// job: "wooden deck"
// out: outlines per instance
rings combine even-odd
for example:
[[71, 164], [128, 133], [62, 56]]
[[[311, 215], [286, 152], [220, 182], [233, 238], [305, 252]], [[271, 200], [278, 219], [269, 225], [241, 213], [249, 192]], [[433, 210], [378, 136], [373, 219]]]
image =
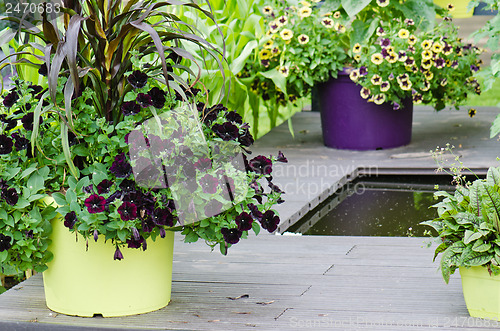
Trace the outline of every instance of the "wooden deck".
[[240, 243], [231, 249], [226, 258], [215, 252], [211, 253], [202, 242], [188, 245], [177, 242], [175, 250], [172, 292], [172, 300], [169, 306], [153, 313], [121, 318], [77, 318], [54, 313], [47, 309], [44, 302], [43, 288], [40, 275], [35, 276], [0, 296], [0, 331], [16, 325], [18, 330], [39, 329], [51, 330], [56, 329], [66, 330], [84, 327], [94, 330], [100, 328], [135, 329], [210, 330], [284, 330], [313, 328], [352, 330], [418, 330], [434, 327], [444, 330], [490, 329], [499, 322], [470, 318], [463, 299], [459, 273], [453, 276], [447, 286], [437, 270], [437, 263], [432, 263], [432, 249], [426, 247], [424, 238], [294, 236], [263, 235]]

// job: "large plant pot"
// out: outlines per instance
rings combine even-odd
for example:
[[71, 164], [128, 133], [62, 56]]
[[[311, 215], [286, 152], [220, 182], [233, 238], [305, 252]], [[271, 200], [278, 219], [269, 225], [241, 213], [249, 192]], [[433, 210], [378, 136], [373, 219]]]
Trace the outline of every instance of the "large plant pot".
[[86, 242], [80, 235], [75, 242], [75, 234], [71, 234], [59, 217], [52, 221], [52, 243], [49, 248], [54, 254], [53, 260], [48, 264], [48, 268], [43, 274], [45, 294], [47, 307], [55, 312], [71, 315], [90, 317], [99, 314], [105, 317], [120, 316], [144, 313], [160, 309], [170, 302], [174, 232], [168, 231], [165, 238], [157, 238], [155, 242], [148, 240], [147, 245], [147, 250], [126, 248], [122, 249], [124, 260], [113, 260], [115, 247], [110, 240], [104, 243], [104, 239], [101, 235], [96, 243], [92, 238], [88, 242], [88, 250], [86, 250]]
[[459, 269], [462, 281], [463, 293], [467, 308], [469, 312], [470, 316], [489, 319], [500, 320], [500, 276], [490, 276], [486, 267], [472, 267], [468, 268], [460, 267]]
[[378, 105], [372, 102], [368, 102], [360, 96], [361, 86], [352, 82], [346, 71], [341, 71], [337, 78], [318, 85], [321, 113], [321, 119], [324, 142], [326, 146], [339, 149], [362, 150], [372, 150], [393, 148], [406, 145], [411, 141], [413, 106], [411, 99], [404, 100], [402, 108], [396, 111], [389, 103]]
[[434, 0], [434, 3], [439, 6], [443, 8], [446, 8], [450, 3], [454, 5], [454, 9], [450, 12], [450, 15], [454, 18], [468, 18], [473, 16], [474, 12], [473, 10], [467, 10], [467, 7], [470, 1], [468, 0]]

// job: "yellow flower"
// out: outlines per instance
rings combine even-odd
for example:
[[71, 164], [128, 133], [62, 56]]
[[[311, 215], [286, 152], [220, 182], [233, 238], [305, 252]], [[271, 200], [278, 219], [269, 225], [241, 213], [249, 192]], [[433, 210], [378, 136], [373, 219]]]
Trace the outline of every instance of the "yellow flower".
[[425, 49], [430, 49], [430, 48], [432, 45], [432, 41], [428, 40], [424, 40], [421, 44], [421, 46]]
[[401, 89], [407, 91], [411, 90], [412, 85], [411, 81], [408, 80], [404, 80], [399, 82], [399, 85]]
[[277, 33], [280, 27], [278, 23], [279, 22], [273, 21], [272, 21], [268, 24], [270, 29], [271, 30], [269, 30], [272, 34]]
[[281, 51], [278, 47], [274, 47], [272, 50], [272, 56], [274, 57], [278, 56], [281, 52]]
[[390, 83], [387, 81], [385, 81], [380, 84], [380, 90], [381, 92], [385, 92], [389, 90], [390, 88]]
[[361, 52], [361, 50], [362, 46], [358, 43], [356, 43], [353, 48], [353, 53], [355, 53], [356, 54]]
[[432, 51], [439, 54], [443, 49], [443, 45], [441, 43], [437, 42], [435, 42], [432, 47]]
[[273, 47], [274, 42], [273, 40], [269, 40], [265, 42], [263, 46], [266, 49], [272, 49]]
[[400, 83], [404, 81], [408, 81], [409, 79], [409, 78], [408, 74], [401, 74], [403, 75], [399, 75], [397, 78], [397, 81]]
[[340, 24], [336, 24], [336, 27], [335, 27], [338, 32], [341, 33], [345, 33], [346, 29], [344, 25]]
[[426, 60], [432, 59], [433, 55], [432, 51], [428, 49], [425, 49], [421, 54], [423, 59]]
[[371, 93], [369, 89], [365, 87], [363, 87], [360, 92], [360, 94], [363, 99], [367, 99], [369, 98]]
[[471, 118], [475, 116], [477, 112], [475, 108], [470, 108], [468, 112], [468, 114]]
[[455, 6], [451, 3], [450, 2], [447, 6], [448, 11], [453, 11], [455, 8]]
[[385, 102], [386, 98], [386, 95], [382, 93], [377, 95], [374, 98], [374, 103], [378, 105], [380, 105]]
[[407, 39], [409, 36], [409, 31], [406, 29], [400, 29], [398, 33], [398, 37], [402, 39]]
[[358, 62], [361, 60], [361, 55], [357, 54], [354, 56], [354, 60]]
[[420, 89], [423, 91], [428, 91], [430, 88], [430, 84], [427, 80], [423, 82], [424, 86], [424, 87]]
[[389, 4], [389, 0], [376, 0], [377, 4], [381, 7], [385, 7]]
[[309, 37], [307, 35], [303, 34], [302, 34], [297, 37], [299, 38], [297, 38], [300, 44], [307, 44], [309, 41]]
[[353, 69], [349, 75], [350, 79], [354, 82], [356, 82], [358, 80], [359, 76], [359, 69], [354, 69], [354, 71]]
[[311, 5], [309, 2], [305, 1], [300, 1], [300, 4], [305, 7], [310, 7]]
[[289, 71], [289, 70], [288, 66], [280, 66], [282, 67], [278, 67], [279, 72], [285, 77], [288, 77]]
[[291, 39], [293, 36], [293, 32], [291, 30], [287, 29], [283, 29], [280, 33], [281, 38], [285, 41], [291, 40]]
[[416, 43], [417, 39], [417, 37], [416, 36], [412, 34], [412, 36], [411, 34], [408, 38], [408, 42], [410, 45], [414, 45]]
[[444, 87], [445, 86], [446, 86], [448, 82], [447, 79], [448, 78], [444, 78], [440, 81], [440, 85]]
[[374, 85], [380, 85], [382, 82], [382, 80], [380, 76], [376, 74], [374, 74], [371, 79], [371, 83]]
[[288, 18], [287, 17], [282, 15], [283, 16], [281, 16], [277, 19], [277, 23], [278, 23], [280, 27], [286, 25], [288, 21]]
[[376, 64], [377, 65], [381, 64], [383, 62], [383, 58], [382, 54], [378, 53], [376, 53], [372, 55], [371, 58], [372, 63]]
[[325, 17], [321, 20], [321, 24], [325, 26], [327, 28], [332, 28], [334, 26], [334, 22], [331, 18]]
[[311, 15], [312, 11], [313, 10], [309, 7], [303, 7], [299, 9], [299, 11], [298, 16], [302, 19]]
[[262, 60], [266, 60], [270, 58], [272, 54], [270, 50], [266, 49], [262, 49], [259, 53], [259, 59]]
[[270, 15], [274, 12], [273, 11], [272, 7], [268, 6], [265, 6], [262, 11], [264, 11], [262, 12], [266, 15]]
[[336, 11], [333, 15], [333, 17], [337, 19], [341, 17], [341, 13], [338, 11]]
[[398, 54], [397, 54], [394, 52], [389, 52], [388, 56], [386, 57], [388, 58], [386, 58], [389, 63], [394, 63], [398, 61]]
[[433, 66], [433, 61], [429, 59], [425, 60], [422, 60], [421, 65], [424, 69], [428, 70], [429, 69]]
[[427, 81], [428, 81], [432, 80], [434, 76], [432, 72], [430, 71], [426, 71], [425, 73], [424, 71], [424, 76]]

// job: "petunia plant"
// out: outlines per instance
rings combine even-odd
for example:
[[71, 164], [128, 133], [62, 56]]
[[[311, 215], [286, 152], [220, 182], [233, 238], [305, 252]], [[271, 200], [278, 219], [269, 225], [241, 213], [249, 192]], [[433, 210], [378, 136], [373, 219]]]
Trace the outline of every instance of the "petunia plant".
[[356, 60], [355, 69], [350, 71], [350, 78], [362, 86], [361, 96], [369, 101], [378, 104], [390, 102], [395, 110], [401, 108], [404, 100], [410, 100], [415, 104], [429, 104], [439, 111], [447, 105], [457, 107], [465, 102], [469, 93], [480, 94], [481, 90], [478, 82], [474, 75], [479, 70], [481, 62], [477, 56], [483, 51], [474, 45], [463, 42], [458, 36], [457, 29], [450, 18], [446, 18], [431, 31], [422, 31], [412, 19], [398, 19], [387, 22], [381, 22], [376, 30], [377, 42], [373, 44], [356, 43], [352, 50]]

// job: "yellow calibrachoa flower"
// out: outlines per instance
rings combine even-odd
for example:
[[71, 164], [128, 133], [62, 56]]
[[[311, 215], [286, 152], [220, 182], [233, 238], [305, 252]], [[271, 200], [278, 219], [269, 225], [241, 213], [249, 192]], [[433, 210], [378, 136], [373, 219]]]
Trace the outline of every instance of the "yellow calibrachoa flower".
[[410, 45], [414, 45], [416, 42], [418, 38], [414, 35], [413, 34], [408, 37], [408, 42]]
[[378, 105], [380, 105], [385, 102], [386, 98], [386, 95], [382, 93], [379, 94], [374, 97], [374, 103]]
[[438, 53], [439, 55], [443, 49], [443, 45], [441, 43], [437, 42], [435, 42], [432, 47], [433, 48], [431, 48], [434, 53]]
[[274, 12], [273, 11], [272, 7], [268, 6], [265, 6], [262, 11], [264, 11], [262, 12], [266, 15], [270, 15]]
[[421, 46], [425, 49], [430, 49], [432, 45], [432, 41], [428, 40], [424, 40], [421, 44]]
[[305, 1], [300, 1], [300, 4], [305, 7], [310, 7], [311, 5], [309, 2]]
[[474, 108], [470, 108], [468, 112], [468, 114], [471, 118], [475, 116], [477, 112], [478, 111]]
[[297, 38], [300, 44], [307, 44], [309, 41], [309, 37], [307, 35], [303, 34], [302, 34], [297, 37], [299, 38]]
[[400, 29], [398, 33], [398, 37], [402, 39], [407, 39], [409, 36], [409, 31], [406, 29]]
[[432, 72], [430, 71], [426, 71], [425, 73], [424, 71], [424, 76], [427, 81], [428, 81], [432, 80], [434, 76]]
[[338, 11], [336, 11], [333, 15], [333, 17], [337, 19], [341, 17], [341, 13]]
[[310, 16], [312, 12], [312, 9], [309, 7], [303, 7], [299, 9], [299, 11], [298, 16], [302, 19]]
[[389, 4], [389, 0], [376, 0], [376, 3], [381, 7], [385, 7]]
[[425, 60], [432, 59], [433, 55], [432, 51], [428, 49], [425, 49], [421, 54], [423, 59]]
[[291, 40], [291, 39], [293, 36], [293, 32], [291, 30], [287, 29], [283, 29], [280, 33], [281, 38], [285, 41]]
[[371, 79], [371, 83], [374, 85], [380, 85], [382, 82], [382, 80], [380, 76], [376, 74], [374, 74]]
[[354, 60], [358, 62], [361, 60], [361, 55], [359, 54], [357, 54], [354, 56]]
[[358, 80], [359, 76], [359, 69], [354, 69], [354, 71], [353, 69], [349, 75], [350, 79], [354, 82], [356, 82]]
[[327, 28], [332, 28], [334, 26], [334, 22], [331, 18], [327, 17], [325, 17], [321, 20], [321, 24]]
[[278, 23], [275, 21], [271, 21], [269, 24], [270, 31], [269, 29], [269, 31], [273, 34], [278, 32], [280, 27]]
[[376, 53], [371, 56], [371, 62], [377, 65], [379, 65], [383, 62], [383, 58], [382, 54], [378, 53]]
[[274, 42], [273, 40], [269, 40], [265, 42], [263, 46], [266, 49], [272, 49], [273, 47]]
[[408, 80], [404, 80], [399, 82], [399, 85], [401, 89], [407, 91], [411, 90], [412, 86], [412, 82]]
[[285, 77], [288, 77], [289, 73], [289, 69], [288, 66], [282, 66], [278, 67], [279, 72]]
[[340, 33], [345, 33], [346, 29], [344, 25], [340, 24], [337, 23], [335, 27], [336, 30]]
[[387, 55], [386, 60], [390, 63], [396, 63], [398, 60], [398, 54], [397, 54], [394, 52], [389, 52], [388, 57]]
[[448, 11], [453, 11], [455, 8], [455, 6], [451, 3], [450, 2], [447, 6]]
[[445, 86], [446, 86], [448, 82], [447, 79], [448, 78], [444, 78], [440, 81], [440, 85], [444, 87]]
[[362, 52], [361, 51], [362, 46], [358, 43], [356, 43], [353, 47], [353, 53], [357, 54], [358, 53]]
[[424, 69], [428, 70], [429, 69], [433, 66], [433, 61], [430, 59], [425, 59], [427, 60], [422, 60], [421, 65]]
[[387, 81], [385, 81], [380, 84], [380, 90], [381, 92], [385, 92], [389, 90], [390, 88], [390, 83]]
[[280, 27], [286, 25], [288, 22], [288, 18], [285, 16], [281, 16], [275, 21], [277, 21]]
[[270, 50], [266, 49], [262, 49], [259, 53], [259, 59], [262, 60], [266, 60], [270, 58], [272, 54]]
[[369, 98], [371, 93], [369, 89], [364, 87], [363, 87], [360, 92], [361, 97], [364, 99], [365, 99]]
[[430, 84], [427, 80], [423, 82], [424, 86], [424, 87], [420, 89], [423, 91], [428, 91], [430, 88]]
[[272, 56], [274, 57], [278, 56], [281, 52], [281, 51], [278, 47], [274, 47], [272, 50]]

